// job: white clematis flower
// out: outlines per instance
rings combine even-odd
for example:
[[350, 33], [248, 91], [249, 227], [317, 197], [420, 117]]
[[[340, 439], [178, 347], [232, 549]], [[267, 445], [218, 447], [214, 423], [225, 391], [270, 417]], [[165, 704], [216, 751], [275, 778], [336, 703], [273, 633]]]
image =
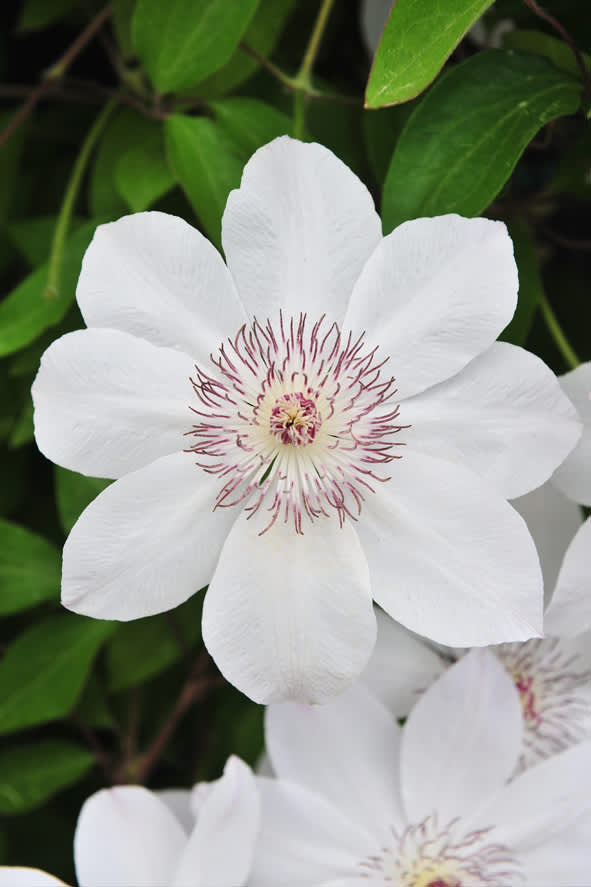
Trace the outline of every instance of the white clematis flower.
[[541, 580], [535, 548], [520, 517], [505, 500], [542, 484], [571, 450], [580, 435], [578, 417], [550, 371], [535, 355], [495, 340], [516, 308], [517, 278], [511, 243], [503, 223], [451, 216], [405, 223], [384, 239], [368, 189], [329, 150], [283, 137], [257, 151], [245, 168], [240, 188], [230, 193], [222, 224], [227, 267], [209, 242], [181, 219], [151, 211], [99, 227], [84, 259], [76, 296], [88, 328], [60, 338], [45, 353], [34, 387], [36, 441], [46, 456], [74, 471], [118, 479], [86, 509], [71, 532], [64, 550], [62, 601], [69, 609], [98, 618], [128, 620], [171, 609], [210, 581], [203, 612], [204, 641], [224, 676], [256, 701], [322, 701], [344, 690], [366, 665], [376, 638], [371, 596], [407, 627], [447, 644], [476, 645], [526, 638], [541, 632]]
[[[555, 490], [550, 483], [514, 503], [527, 522], [539, 550], [549, 602], [545, 616], [546, 637], [491, 647], [491, 651], [507, 669], [519, 693], [524, 717], [523, 746], [519, 761], [519, 771], [591, 737], [591, 602], [589, 594], [589, 577], [591, 573], [591, 517], [583, 523], [580, 509]], [[396, 717], [405, 717], [421, 694], [464, 651], [432, 647], [379, 610], [377, 643], [371, 658], [361, 677], [363, 682]]]
[[[214, 782], [194, 789], [203, 799], [197, 808], [194, 803], [192, 817], [186, 815], [188, 792], [162, 793], [163, 797], [140, 786], [121, 786], [97, 792], [84, 803], [78, 819], [74, 841], [74, 855], [78, 887], [227, 887], [246, 887], [260, 822], [260, 800], [250, 767], [234, 756], [228, 760], [222, 777]], [[0, 866], [0, 887], [42, 887], [64, 883], [44, 872], [26, 868]]]
[[572, 500], [586, 506], [591, 506], [591, 362], [586, 362], [559, 378], [563, 390], [575, 405], [583, 422], [583, 433], [577, 445], [568, 457], [553, 475], [552, 481], [559, 490]]
[[[262, 801], [262, 827], [248, 887], [490, 887], [539, 887], [543, 884], [573, 887], [588, 884], [591, 822], [583, 819], [591, 807], [591, 743], [582, 743], [536, 766], [509, 782], [521, 750], [522, 714], [518, 696], [506, 671], [488, 650], [474, 650], [445, 672], [416, 703], [403, 729], [361, 682], [323, 707], [288, 703], [269, 707], [266, 714], [266, 743], [277, 779], [259, 778]], [[565, 854], [564, 835], [570, 840]]]

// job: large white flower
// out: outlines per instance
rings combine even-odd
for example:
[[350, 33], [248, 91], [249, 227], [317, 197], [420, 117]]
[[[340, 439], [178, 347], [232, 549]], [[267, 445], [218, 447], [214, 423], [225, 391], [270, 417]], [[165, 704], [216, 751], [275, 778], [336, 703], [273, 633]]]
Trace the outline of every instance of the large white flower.
[[360, 682], [324, 707], [287, 703], [269, 707], [266, 714], [266, 743], [277, 779], [259, 778], [262, 801], [262, 827], [248, 887], [530, 887], [588, 885], [591, 821], [584, 818], [591, 809], [591, 743], [582, 743], [539, 764], [509, 782], [521, 751], [522, 713], [518, 695], [506, 671], [488, 650], [474, 650], [452, 667], [418, 700], [402, 730], [388, 711]]
[[[523, 769], [591, 737], [591, 598], [589, 594], [589, 581], [591, 574], [591, 517], [583, 523], [580, 509], [555, 490], [550, 483], [545, 485], [514, 503], [527, 522], [540, 554], [549, 604], [545, 616], [546, 637], [518, 643], [502, 644], [490, 649], [503, 664], [519, 692], [524, 716], [523, 747], [518, 768]], [[464, 651], [430, 646], [379, 610], [377, 644], [361, 679], [396, 717], [405, 717], [421, 694]]]
[[368, 189], [329, 150], [282, 137], [256, 152], [245, 168], [240, 189], [231, 192], [223, 219], [223, 242], [228, 265], [204, 237], [180, 219], [152, 211], [99, 227], [83, 261], [76, 297], [89, 328], [61, 337], [45, 353], [34, 388], [36, 439], [45, 455], [74, 471], [118, 479], [84, 511], [64, 548], [62, 600], [68, 608], [94, 617], [127, 620], [173, 608], [211, 580], [203, 611], [203, 639], [224, 676], [256, 701], [325, 700], [347, 687], [365, 666], [376, 637], [371, 593], [399, 622], [445, 644], [477, 645], [526, 638], [541, 631], [541, 580], [535, 548], [520, 517], [505, 500], [542, 484], [574, 446], [580, 433], [577, 415], [549, 369], [535, 355], [495, 340], [514, 312], [518, 280], [511, 243], [503, 223], [451, 216], [405, 223], [384, 239]]
[[561, 377], [559, 381], [564, 391], [575, 405], [583, 422], [583, 433], [577, 445], [565, 461], [557, 470], [553, 476], [552, 480], [556, 487], [572, 500], [587, 506], [591, 506], [591, 362], [586, 362]]
[[[79, 815], [74, 841], [74, 855], [78, 887], [216, 887], [246, 887], [260, 822], [260, 803], [257, 788], [251, 770], [239, 758], [230, 758], [220, 779], [213, 783], [195, 786], [192, 810], [197, 816], [186, 817], [183, 807], [189, 809], [188, 792], [162, 793], [162, 797], [140, 786], [122, 786], [99, 791], [85, 802]], [[0, 887], [42, 887], [64, 883], [46, 873], [35, 869], [0, 866]]]

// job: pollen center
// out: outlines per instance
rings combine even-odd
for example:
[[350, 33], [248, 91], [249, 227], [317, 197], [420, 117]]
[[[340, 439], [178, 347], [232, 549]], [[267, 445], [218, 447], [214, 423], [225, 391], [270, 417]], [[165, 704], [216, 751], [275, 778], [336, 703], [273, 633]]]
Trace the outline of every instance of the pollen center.
[[271, 411], [270, 424], [270, 430], [279, 441], [285, 445], [305, 446], [313, 442], [322, 423], [321, 417], [314, 401], [301, 392], [294, 392], [277, 398]]

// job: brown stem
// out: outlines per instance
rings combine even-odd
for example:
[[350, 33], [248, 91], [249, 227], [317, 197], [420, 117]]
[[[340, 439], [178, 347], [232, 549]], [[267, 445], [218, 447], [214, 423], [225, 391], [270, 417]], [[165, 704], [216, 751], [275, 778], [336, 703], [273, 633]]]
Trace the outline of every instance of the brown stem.
[[214, 686], [220, 683], [220, 679], [207, 674], [206, 670], [210, 660], [208, 655], [204, 649], [199, 659], [193, 674], [187, 681], [162, 728], [146, 751], [132, 765], [134, 778], [137, 783], [145, 784], [151, 771], [164, 751], [183, 717], [195, 703], [204, 698]]
[[117, 781], [114, 763], [111, 757], [100, 744], [94, 732], [78, 715], [74, 714], [71, 719], [73, 724], [81, 734], [98, 762], [102, 768], [108, 783], [112, 784]]
[[67, 50], [50, 69], [46, 71], [41, 81], [30, 93], [23, 104], [14, 115], [0, 134], [0, 148], [30, 114], [38, 103], [51, 88], [56, 80], [60, 79], [71, 64], [80, 53], [111, 14], [111, 8], [107, 4], [78, 36]]
[[561, 36], [568, 45], [573, 53], [577, 63], [581, 71], [585, 89], [589, 100], [591, 103], [591, 76], [583, 58], [574, 40], [558, 20], [541, 8], [535, 0], [524, 0], [525, 4], [538, 16], [551, 25]]

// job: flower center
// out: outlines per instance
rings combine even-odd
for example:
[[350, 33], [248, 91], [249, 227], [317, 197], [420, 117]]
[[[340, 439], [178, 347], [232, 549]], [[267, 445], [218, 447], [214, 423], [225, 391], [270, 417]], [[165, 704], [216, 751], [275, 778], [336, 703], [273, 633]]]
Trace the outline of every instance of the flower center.
[[453, 820], [446, 828], [438, 829], [437, 816], [428, 816], [420, 825], [410, 826], [400, 835], [392, 828], [392, 841], [390, 845], [381, 849], [380, 853], [361, 863], [360, 881], [382, 887], [476, 887], [514, 887], [521, 882], [521, 876], [514, 859], [506, 847], [500, 844], [487, 843], [486, 836], [491, 829], [463, 833], [460, 819]]
[[393, 449], [402, 444], [392, 438], [404, 427], [398, 424], [399, 406], [391, 403], [396, 393], [394, 377], [381, 375], [388, 358], [378, 360], [377, 349], [365, 349], [363, 336], [343, 335], [336, 324], [328, 325], [323, 317], [311, 326], [304, 315], [286, 320], [281, 313], [277, 328], [268, 319], [264, 325], [255, 320], [221, 345], [218, 355], [211, 358], [214, 369], [210, 375], [198, 366], [192, 384], [200, 405], [190, 408], [200, 419], [187, 433], [196, 439], [189, 451], [200, 455], [199, 466], [220, 478], [220, 488], [214, 507], [244, 506], [249, 518], [263, 514], [262, 534], [279, 519], [292, 522], [296, 533], [303, 533], [303, 525], [336, 513], [341, 526], [347, 517], [357, 519], [366, 495], [375, 492], [376, 483], [387, 481], [380, 468], [400, 457]]
[[575, 649], [569, 648], [569, 642], [555, 638], [531, 639], [527, 642], [500, 645], [495, 648], [496, 654], [512, 676], [520, 696], [524, 719], [524, 735], [523, 750], [517, 770], [522, 770], [586, 738], [586, 723], [591, 713], [589, 703], [588, 687], [591, 673], [583, 667], [582, 657]]
[[290, 394], [284, 394], [276, 400], [271, 412], [270, 429], [280, 442], [285, 445], [304, 446], [313, 442], [317, 432], [321, 425], [322, 419], [316, 407], [315, 401], [309, 398], [302, 392], [294, 392]]

